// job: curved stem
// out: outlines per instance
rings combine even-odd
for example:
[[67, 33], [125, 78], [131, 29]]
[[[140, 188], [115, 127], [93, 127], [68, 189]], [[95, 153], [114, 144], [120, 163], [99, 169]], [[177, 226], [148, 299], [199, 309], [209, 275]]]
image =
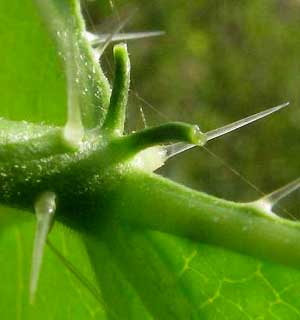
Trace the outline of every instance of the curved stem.
[[145, 149], [153, 146], [172, 142], [179, 141], [187, 143], [191, 143], [195, 145], [204, 145], [206, 140], [204, 134], [202, 133], [197, 125], [191, 125], [186, 123], [180, 122], [170, 122], [157, 126], [145, 129], [141, 131], [133, 133], [129, 135], [123, 137], [115, 141], [119, 148], [126, 151], [129, 155], [133, 155]]
[[103, 129], [117, 133], [119, 135], [123, 133], [124, 127], [129, 86], [130, 78], [130, 63], [126, 44], [121, 44], [114, 47], [115, 71], [115, 77], [109, 106], [105, 121], [103, 125]]

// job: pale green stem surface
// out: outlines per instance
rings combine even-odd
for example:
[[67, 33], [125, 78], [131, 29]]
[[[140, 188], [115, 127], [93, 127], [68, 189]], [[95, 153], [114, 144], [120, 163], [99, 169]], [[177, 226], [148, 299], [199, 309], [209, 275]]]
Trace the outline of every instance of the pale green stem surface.
[[119, 201], [115, 203], [114, 212], [122, 221], [136, 225], [191, 238], [198, 241], [220, 246], [256, 257], [270, 260], [300, 268], [300, 226], [298, 222], [294, 222], [274, 216], [272, 216], [251, 204], [241, 204], [223, 200], [201, 193], [197, 192], [153, 174], [146, 174], [142, 172], [135, 174], [128, 174], [118, 190]]

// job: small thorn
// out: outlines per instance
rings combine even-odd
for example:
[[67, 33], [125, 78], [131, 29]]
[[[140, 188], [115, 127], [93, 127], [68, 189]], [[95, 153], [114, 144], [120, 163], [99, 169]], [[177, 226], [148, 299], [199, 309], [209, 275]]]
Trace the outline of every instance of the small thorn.
[[81, 114], [80, 108], [78, 104], [78, 98], [76, 93], [74, 89], [74, 85], [70, 79], [70, 81], [68, 91], [68, 117], [66, 125], [65, 125], [63, 134], [66, 141], [68, 143], [76, 148], [80, 145], [81, 142], [84, 135], [84, 128], [82, 123]]
[[54, 216], [56, 208], [56, 201], [55, 203], [56, 195], [52, 192], [44, 192], [38, 199], [35, 204], [35, 208], [37, 223], [34, 244], [33, 250], [31, 271], [30, 282], [30, 303], [33, 304], [35, 298], [41, 266], [46, 242], [48, 234], [50, 231], [54, 220]]
[[74, 76], [74, 72], [78, 72], [76, 63], [70, 61], [67, 70], [67, 84], [68, 100], [67, 117], [67, 121], [64, 128], [63, 136], [67, 143], [76, 148], [80, 145], [84, 134], [84, 129], [83, 125], [82, 120], [81, 110], [79, 102], [80, 98], [79, 97], [80, 93], [79, 92], [80, 88], [78, 84], [79, 78]]
[[[216, 138], [231, 132], [249, 124], [263, 118], [288, 106], [289, 102], [268, 109], [250, 116], [237, 121], [219, 128], [203, 133], [206, 137], [206, 141], [212, 140]], [[168, 159], [176, 155], [188, 150], [197, 146], [197, 145], [179, 142], [179, 143], [174, 144], [164, 147], [166, 148], [167, 158]]]
[[271, 212], [273, 207], [282, 199], [286, 197], [295, 191], [300, 188], [300, 178], [297, 179], [282, 187], [263, 197], [257, 201], [255, 201], [255, 204], [265, 209], [266, 211]]
[[84, 134], [84, 130], [82, 124], [81, 125], [81, 121], [79, 125], [78, 125], [72, 121], [69, 121], [66, 125], [64, 129], [64, 139], [73, 147], [78, 148], [82, 140]]

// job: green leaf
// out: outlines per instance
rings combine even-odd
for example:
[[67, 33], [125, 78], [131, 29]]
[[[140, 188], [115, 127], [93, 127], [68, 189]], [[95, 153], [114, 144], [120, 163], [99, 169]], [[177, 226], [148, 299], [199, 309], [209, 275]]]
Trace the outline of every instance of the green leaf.
[[117, 300], [121, 303], [114, 307], [119, 319], [134, 319], [145, 318], [132, 311], [133, 304], [126, 304], [126, 293], [122, 284], [122, 297], [119, 297], [120, 291], [114, 292], [111, 288], [118, 288], [121, 282], [119, 278], [105, 275], [111, 267], [111, 260], [123, 272], [123, 278], [142, 300], [145, 310], [155, 319], [283, 319], [298, 319], [300, 305], [297, 292], [300, 284], [300, 275], [298, 271], [233, 253], [222, 249], [196, 243], [191, 241], [157, 232], [136, 230], [110, 225], [107, 229], [104, 242], [110, 249], [110, 256], [109, 263], [103, 262], [108, 255], [102, 257], [98, 250], [99, 245], [93, 242], [94, 250], [90, 250], [98, 271], [97, 275], [103, 291], [103, 295], [107, 303], [113, 307]]
[[[37, 297], [33, 305], [29, 305], [29, 280], [35, 221], [30, 217], [29, 221], [3, 229], [0, 236], [0, 251], [1, 273], [2, 277], [0, 295], [0, 308], [3, 319], [69, 319], [105, 319], [105, 313], [99, 301], [101, 301], [101, 296], [93, 294], [83, 282], [68, 269], [64, 265], [55, 253], [46, 247], [45, 257], [42, 269], [42, 275], [40, 279]], [[87, 278], [93, 280], [93, 274], [85, 248], [78, 236], [65, 229], [58, 226], [53, 231], [50, 238], [56, 247], [75, 264], [80, 268], [81, 273]]]
[[[47, 247], [35, 305], [29, 305], [29, 275], [35, 222], [32, 215], [7, 208], [0, 208], [0, 263], [1, 267], [0, 310], [3, 319], [178, 319], [300, 319], [300, 302], [298, 298], [300, 274], [297, 270], [269, 263], [214, 247], [170, 235], [148, 230], [136, 229], [116, 221], [103, 221], [98, 235], [79, 235], [57, 223], [49, 236], [53, 246]], [[0, 7], [1, 30], [0, 35], [3, 44], [0, 54], [2, 69], [0, 76], [1, 94], [0, 98], [1, 116], [15, 120], [45, 121], [50, 124], [65, 124], [66, 115], [66, 81], [56, 47], [42, 21], [35, 5], [30, 2], [2, 1]]]

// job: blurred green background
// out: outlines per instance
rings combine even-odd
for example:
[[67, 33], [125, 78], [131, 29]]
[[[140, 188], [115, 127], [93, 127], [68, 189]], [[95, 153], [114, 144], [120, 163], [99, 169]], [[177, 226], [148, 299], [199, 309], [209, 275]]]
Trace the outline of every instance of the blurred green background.
[[[270, 192], [299, 176], [300, 142], [300, 0], [251, 0], [246, 1], [202, 0], [164, 0], [156, 1], [138, 0], [90, 1], [86, 0], [83, 5], [88, 26], [92, 31], [96, 27], [103, 31], [110, 31], [117, 26], [119, 21], [136, 11], [123, 31], [165, 30], [166, 35], [162, 37], [137, 41], [129, 43], [132, 65], [132, 87], [128, 115], [129, 121], [128, 130], [140, 128], [144, 125], [140, 111], [142, 107], [148, 126], [170, 120], [180, 120], [199, 124], [204, 131], [215, 128], [270, 107], [289, 101], [290, 107], [268, 118], [210, 143], [206, 146], [219, 157], [217, 158], [205, 150], [199, 148], [186, 152], [167, 163], [160, 173], [194, 188], [225, 198], [240, 201], [249, 201], [257, 198], [259, 194], [231, 170], [234, 169], [264, 192]], [[291, 215], [300, 217], [299, 202], [299, 191], [284, 201], [282, 206], [287, 208]], [[111, 48], [106, 51], [103, 64], [108, 76], [112, 79]], [[284, 215], [289, 215], [286, 211], [279, 207], [278, 212]]]

